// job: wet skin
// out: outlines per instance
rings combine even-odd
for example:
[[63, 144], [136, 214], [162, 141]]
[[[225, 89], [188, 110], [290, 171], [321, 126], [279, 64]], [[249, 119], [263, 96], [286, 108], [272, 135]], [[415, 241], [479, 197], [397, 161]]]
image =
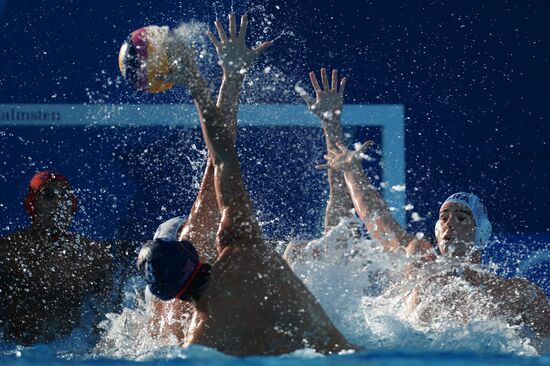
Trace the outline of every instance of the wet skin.
[[459, 203], [447, 202], [440, 209], [438, 224], [439, 229], [436, 233], [436, 238], [440, 252], [443, 256], [463, 257], [474, 248], [474, 244], [476, 232], [476, 225], [475, 220], [469, 208]]
[[[194, 313], [187, 344], [201, 344], [232, 355], [283, 354], [308, 346], [325, 353], [354, 348], [334, 326], [318, 302], [291, 270], [287, 263], [272, 249], [265, 244], [247, 191], [243, 181], [238, 157], [235, 148], [235, 127], [232, 120], [237, 110], [224, 103], [213, 103], [208, 86], [199, 73], [194, 71], [194, 61], [182, 59], [178, 64], [184, 64], [180, 71], [178, 82], [190, 90], [197, 108], [205, 141], [212, 162], [216, 204], [221, 215], [216, 228], [216, 257], [209, 286], [203, 295], [193, 303]], [[241, 18], [241, 33], [237, 34], [234, 14], [230, 14], [230, 36], [226, 35], [220, 23], [216, 22], [220, 41], [210, 36], [224, 66], [224, 80], [231, 95], [238, 91], [242, 82], [240, 70], [249, 66], [270, 43], [264, 43], [254, 50], [248, 49], [244, 43], [246, 24], [246, 15]], [[221, 90], [221, 100], [224, 94]]]
[[[411, 293], [410, 308], [415, 308], [421, 300], [423, 288], [429, 288], [435, 281], [443, 286], [460, 276], [488, 296], [497, 314], [504, 315], [514, 324], [518, 320], [530, 326], [541, 338], [550, 335], [550, 306], [544, 292], [535, 285], [524, 279], [506, 279], [487, 272], [467, 267], [481, 262], [481, 252], [475, 248], [476, 223], [470, 210], [465, 205], [454, 203], [445, 203], [441, 208], [436, 233], [438, 246], [442, 256], [449, 259], [448, 266], [460, 267], [461, 271], [450, 270], [447, 274], [441, 274], [441, 270], [447, 268], [436, 261], [437, 257], [432, 251], [433, 244], [424, 239], [417, 239], [412, 235], [408, 234], [392, 216], [386, 203], [371, 183], [358, 162], [357, 156], [363, 149], [351, 151], [344, 145], [338, 144], [327, 156], [327, 164], [328, 168], [344, 171], [344, 175], [356, 212], [373, 238], [382, 244], [386, 250], [406, 253], [407, 256], [418, 256], [416, 260], [405, 270], [405, 274], [413, 276], [420, 272], [416, 270], [426, 265], [433, 266], [439, 274], [427, 279], [416, 278], [417, 286]], [[448, 307], [465, 305], [465, 298], [455, 295], [447, 299]], [[368, 141], [362, 146], [370, 146]], [[435, 313], [438, 310], [431, 307]]]
[[24, 345], [52, 341], [70, 333], [73, 328], [78, 325], [81, 313], [80, 308], [86, 296], [97, 294], [106, 299], [110, 291], [110, 282], [109, 278], [111, 259], [105, 246], [84, 237], [67, 232], [66, 230], [72, 219], [70, 192], [59, 182], [51, 182], [43, 185], [37, 193], [35, 205], [35, 219], [32, 227], [9, 235], [0, 239], [0, 257], [1, 291], [0, 306], [5, 338]]
[[[476, 224], [470, 209], [464, 205], [456, 203], [445, 203], [440, 210], [436, 239], [442, 256], [449, 257], [451, 265], [463, 264], [459, 273], [455, 271], [430, 277], [418, 286], [412, 293], [412, 304], [415, 308], [421, 301], [423, 292], [427, 287], [435, 285], [442, 286], [448, 285], [459, 277], [481, 292], [484, 301], [492, 304], [490, 312], [492, 316], [503, 316], [512, 324], [518, 325], [525, 324], [535, 331], [538, 336], [542, 338], [550, 336], [550, 306], [544, 292], [528, 280], [519, 278], [507, 279], [485, 271], [479, 271], [464, 265], [470, 263], [478, 265], [481, 261], [481, 254], [474, 246], [476, 231]], [[472, 306], [459, 293], [451, 292], [450, 296], [445, 298], [445, 308], [452, 309], [460, 317], [468, 313], [467, 308]], [[428, 322], [439, 310], [429, 306], [420, 316]], [[428, 263], [436, 258], [430, 256]], [[459, 319], [466, 322], [468, 318]], [[470, 295], [465, 292], [464, 296]]]

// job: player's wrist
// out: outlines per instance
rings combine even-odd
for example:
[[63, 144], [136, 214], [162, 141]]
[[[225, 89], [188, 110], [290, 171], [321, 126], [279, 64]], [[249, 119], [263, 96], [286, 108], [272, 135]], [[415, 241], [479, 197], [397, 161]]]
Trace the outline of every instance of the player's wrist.
[[353, 161], [346, 165], [344, 170], [345, 174], [345, 177], [348, 178], [352, 179], [355, 181], [360, 182], [366, 180], [368, 183], [368, 180], [362, 170], [361, 160], [355, 159]]
[[223, 68], [222, 82], [230, 86], [239, 87], [242, 83], [246, 75], [235, 70], [230, 70]]
[[326, 109], [317, 111], [315, 112], [321, 119], [325, 124], [333, 125], [335, 124], [339, 124], [340, 120], [341, 109], [333, 108], [329, 108], [331, 109]]

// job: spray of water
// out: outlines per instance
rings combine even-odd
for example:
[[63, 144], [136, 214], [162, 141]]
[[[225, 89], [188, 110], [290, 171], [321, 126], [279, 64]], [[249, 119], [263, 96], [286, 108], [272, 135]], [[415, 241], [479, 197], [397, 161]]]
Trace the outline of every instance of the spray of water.
[[[423, 302], [417, 307], [411, 310], [410, 293], [415, 286], [406, 274], [410, 261], [401, 255], [384, 252], [375, 241], [350, 235], [350, 226], [357, 223], [343, 222], [328, 233], [325, 237], [301, 244], [300, 259], [290, 257], [289, 261], [295, 272], [319, 300], [333, 321], [349, 340], [370, 350], [425, 350], [470, 351], [486, 353], [507, 353], [532, 356], [539, 354], [532, 334], [521, 327], [512, 325], [506, 319], [492, 314], [493, 306], [481, 291], [469, 285], [459, 277], [446, 283], [427, 283]], [[106, 332], [95, 351], [96, 355], [137, 359], [152, 357], [186, 357], [185, 352], [179, 349], [175, 340], [164, 339], [160, 341], [145, 333], [149, 320], [148, 308], [141, 289], [138, 285], [126, 293], [128, 298], [134, 298], [133, 305], [125, 308], [121, 314], [110, 314], [103, 326]], [[448, 300], [452, 296], [460, 297], [461, 309], [450, 307]], [[454, 270], [450, 264], [439, 263], [442, 272]]]

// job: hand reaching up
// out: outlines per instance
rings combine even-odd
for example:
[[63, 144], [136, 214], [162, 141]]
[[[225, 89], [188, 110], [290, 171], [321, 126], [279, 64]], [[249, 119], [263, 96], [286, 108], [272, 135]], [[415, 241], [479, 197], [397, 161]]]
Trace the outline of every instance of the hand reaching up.
[[219, 59], [225, 77], [242, 77], [257, 58], [268, 48], [273, 44], [270, 41], [264, 42], [254, 49], [248, 48], [246, 41], [248, 18], [246, 14], [241, 17], [239, 31], [237, 31], [236, 21], [236, 17], [234, 13], [229, 13], [229, 38], [225, 32], [220, 21], [216, 19], [215, 24], [219, 37], [219, 41], [210, 30], [207, 34], [216, 49]]
[[321, 78], [323, 87], [321, 88], [314, 72], [310, 72], [309, 76], [317, 98], [314, 100], [304, 91], [300, 92], [300, 96], [304, 99], [309, 109], [324, 121], [329, 122], [337, 118], [341, 113], [343, 105], [343, 97], [347, 79], [345, 77], [341, 79], [340, 84], [338, 89], [338, 73], [335, 68], [332, 72], [331, 85], [329, 86], [326, 69], [322, 67], [321, 72]]
[[362, 158], [362, 154], [368, 150], [374, 143], [371, 139], [359, 147], [359, 149], [352, 151], [347, 148], [345, 144], [341, 143], [337, 143], [335, 149], [329, 150], [328, 154], [325, 157], [328, 163], [317, 165], [317, 169], [330, 169], [344, 171], [350, 171], [356, 169], [362, 170], [360, 162]]

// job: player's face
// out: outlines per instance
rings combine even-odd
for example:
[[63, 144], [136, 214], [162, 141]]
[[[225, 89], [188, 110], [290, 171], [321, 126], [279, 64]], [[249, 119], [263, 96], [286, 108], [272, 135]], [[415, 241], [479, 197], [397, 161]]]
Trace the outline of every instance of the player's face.
[[35, 209], [35, 216], [41, 227], [52, 229], [65, 230], [70, 224], [72, 217], [72, 207], [71, 192], [62, 184], [58, 182], [51, 182], [44, 184], [36, 194]]
[[473, 248], [476, 234], [476, 227], [475, 220], [470, 210], [467, 206], [457, 203], [445, 203], [440, 209], [438, 225], [440, 230], [436, 230], [436, 237], [440, 251], [444, 255], [448, 255], [456, 257], [460, 257], [465, 255]]

